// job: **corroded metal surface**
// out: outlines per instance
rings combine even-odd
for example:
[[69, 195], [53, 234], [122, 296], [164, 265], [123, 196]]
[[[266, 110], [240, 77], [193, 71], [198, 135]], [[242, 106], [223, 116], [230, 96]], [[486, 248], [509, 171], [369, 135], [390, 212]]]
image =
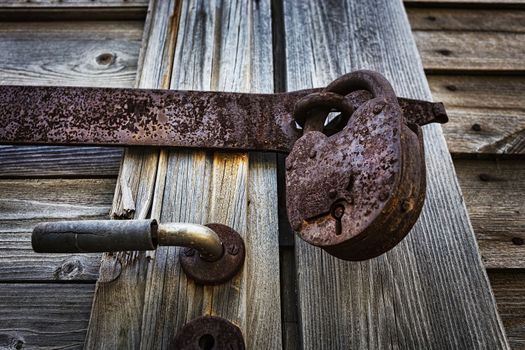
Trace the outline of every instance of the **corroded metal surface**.
[[215, 316], [203, 316], [195, 319], [185, 325], [176, 335], [173, 342], [169, 347], [170, 349], [185, 350], [200, 350], [204, 349], [225, 350], [245, 350], [245, 344], [241, 330], [235, 325], [229, 321], [223, 318]]
[[[303, 240], [321, 247], [331, 254], [346, 260], [362, 260], [372, 258], [385, 252], [395, 246], [405, 236], [416, 221], [423, 204], [425, 192], [425, 179], [424, 156], [420, 126], [405, 119], [404, 113], [388, 81], [378, 73], [367, 71], [360, 71], [343, 76], [328, 86], [323, 92], [308, 96], [299, 101], [296, 116], [300, 122], [304, 123], [305, 133], [295, 144], [286, 161], [287, 173], [286, 177], [287, 205], [290, 223]], [[347, 116], [347, 124], [338, 132], [323, 133], [323, 126], [327, 113], [336, 110]], [[422, 124], [446, 119], [441, 110], [436, 110], [433, 118], [412, 114]], [[366, 94], [359, 93], [363, 100], [356, 99], [355, 91], [366, 90], [371, 94], [366, 101]], [[329, 97], [322, 102], [323, 95]]]
[[[262, 94], [159, 90], [67, 87], [0, 86], [0, 144], [104, 145], [109, 146], [156, 146], [194, 148], [289, 152], [302, 132], [296, 128], [291, 115], [297, 100], [322, 89], [315, 89], [276, 94]], [[412, 113], [416, 118], [427, 117], [434, 118], [433, 111], [439, 109], [441, 104], [399, 98], [402, 106], [425, 108], [425, 113]], [[359, 105], [368, 99], [366, 94], [352, 94], [353, 105]]]
[[151, 146], [243, 150], [288, 151], [301, 133], [293, 125], [291, 115], [295, 101], [310, 91], [280, 94], [254, 94], [157, 90], [61, 87], [0, 86], [0, 143], [39, 144], [61, 144]]
[[240, 270], [244, 264], [245, 254], [245, 247], [241, 236], [234, 230], [226, 225], [218, 224], [207, 224], [206, 226], [212, 229], [219, 237], [223, 245], [223, 254], [218, 260], [214, 261], [205, 260], [192, 248], [180, 249], [179, 258], [182, 268], [188, 277], [200, 284], [209, 285], [221, 284], [233, 278]]

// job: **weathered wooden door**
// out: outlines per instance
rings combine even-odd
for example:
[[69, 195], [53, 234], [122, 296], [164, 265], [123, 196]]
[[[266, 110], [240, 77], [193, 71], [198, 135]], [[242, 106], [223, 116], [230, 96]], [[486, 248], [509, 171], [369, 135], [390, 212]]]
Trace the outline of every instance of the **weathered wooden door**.
[[[439, 126], [426, 126], [424, 130], [428, 172], [427, 201], [419, 222], [404, 242], [383, 256], [369, 261], [354, 263], [339, 260], [295, 238], [292, 253], [281, 244], [291, 237], [284, 220], [279, 218], [278, 157], [272, 154], [207, 152], [195, 150], [126, 149], [119, 173], [112, 212], [114, 216], [129, 218], [155, 217], [161, 221], [218, 222], [230, 225], [244, 236], [247, 252], [244, 268], [234, 280], [217, 287], [201, 287], [187, 279], [178, 264], [178, 248], [161, 248], [154, 252], [133, 252], [103, 255], [85, 346], [90, 349], [146, 349], [169, 348], [177, 332], [184, 324], [201, 315], [218, 315], [240, 326], [248, 349], [306, 348], [311, 349], [411, 348], [416, 349], [470, 348], [504, 349], [508, 347], [457, 182], [452, 164]], [[423, 99], [431, 98], [401, 0], [346, 1], [186, 1], [152, 0], [149, 5], [137, 78], [137, 87], [266, 92], [324, 86], [339, 75], [361, 68], [378, 70], [390, 80], [399, 95]]]

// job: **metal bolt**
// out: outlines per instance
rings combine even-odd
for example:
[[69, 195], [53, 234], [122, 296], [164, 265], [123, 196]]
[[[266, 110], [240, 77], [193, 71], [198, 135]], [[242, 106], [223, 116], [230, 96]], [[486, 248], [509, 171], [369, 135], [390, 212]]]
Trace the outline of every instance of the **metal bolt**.
[[411, 210], [413, 207], [412, 202], [410, 200], [406, 200], [402, 202], [401, 208], [403, 212], [407, 212]]
[[231, 255], [237, 255], [239, 251], [239, 247], [237, 245], [234, 244], [230, 245], [227, 249], [228, 253]]
[[386, 192], [382, 192], [379, 196], [379, 200], [384, 202], [385, 201], [388, 199], [389, 195], [390, 194]]
[[385, 105], [385, 103], [381, 101], [382, 102], [378, 102], [373, 108], [373, 113], [375, 114], [379, 114], [383, 109]]
[[312, 149], [309, 154], [310, 159], [311, 158], [315, 158], [317, 154], [317, 151], [313, 149]]
[[477, 132], [481, 131], [481, 126], [478, 124], [476, 123], [472, 125], [471, 129], [474, 131], [479, 131]]
[[183, 253], [186, 257], [191, 257], [195, 255], [195, 250], [192, 248], [187, 247], [189, 248], [184, 248]]
[[328, 194], [329, 197], [333, 199], [337, 196], [337, 190], [333, 189], [331, 189]]

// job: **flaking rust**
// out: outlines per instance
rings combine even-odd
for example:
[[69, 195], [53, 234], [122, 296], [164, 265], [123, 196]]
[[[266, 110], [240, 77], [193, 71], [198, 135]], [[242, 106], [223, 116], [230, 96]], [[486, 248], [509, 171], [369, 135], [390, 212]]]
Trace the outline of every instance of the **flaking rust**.
[[[363, 260], [375, 257], [391, 249], [404, 238], [415, 223], [422, 209], [426, 190], [424, 152], [420, 125], [432, 122], [446, 122], [446, 115], [441, 105], [399, 103], [391, 86], [385, 78], [376, 72], [358, 71], [339, 78], [322, 91], [309, 95], [298, 101], [294, 119], [304, 126], [305, 131], [286, 159], [286, 182], [288, 215], [292, 227], [305, 241], [322, 248], [336, 257], [347, 260]], [[328, 124], [328, 133], [325, 124], [326, 115], [335, 111], [339, 112], [338, 122]], [[333, 130], [338, 125], [339, 131]]]
[[433, 122], [444, 123], [448, 120], [442, 104], [397, 97], [388, 81], [379, 72], [357, 71], [339, 78], [325, 88], [274, 94], [64, 87], [0, 86], [0, 144], [108, 145], [113, 146], [154, 146], [216, 150], [257, 151], [289, 153], [286, 162], [286, 184], [288, 216], [292, 226], [302, 239], [341, 259], [360, 260], [372, 258], [394, 247], [409, 231], [416, 221], [422, 208], [425, 194], [425, 168], [421, 126]]

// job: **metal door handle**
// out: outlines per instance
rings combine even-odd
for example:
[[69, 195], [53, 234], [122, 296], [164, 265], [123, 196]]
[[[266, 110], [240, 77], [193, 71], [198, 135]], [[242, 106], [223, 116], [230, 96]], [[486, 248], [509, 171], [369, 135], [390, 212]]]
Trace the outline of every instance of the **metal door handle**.
[[72, 253], [105, 252], [140, 250], [153, 250], [160, 246], [179, 246], [187, 248], [180, 252], [180, 261], [185, 273], [198, 282], [204, 284], [216, 284], [225, 282], [235, 276], [243, 265], [245, 254], [244, 244], [240, 235], [230, 227], [218, 224], [201, 225], [188, 223], [159, 223], [154, 219], [146, 220], [94, 220], [39, 223], [34, 229], [32, 235], [32, 245], [35, 252], [44, 253]]

